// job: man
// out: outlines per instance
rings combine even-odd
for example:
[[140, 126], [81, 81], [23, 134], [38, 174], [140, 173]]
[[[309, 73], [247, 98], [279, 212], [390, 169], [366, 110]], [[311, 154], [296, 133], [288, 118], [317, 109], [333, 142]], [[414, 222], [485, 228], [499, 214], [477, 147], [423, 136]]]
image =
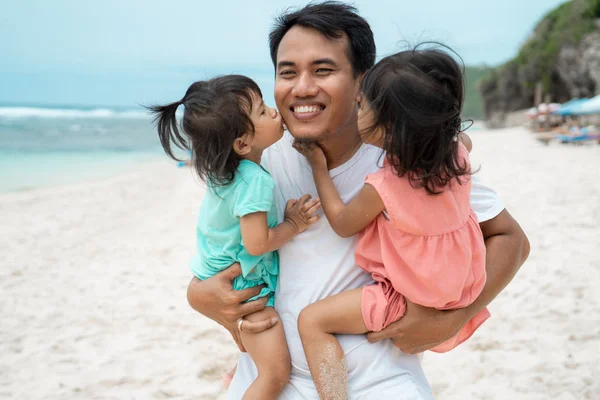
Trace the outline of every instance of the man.
[[[374, 63], [376, 51], [372, 32], [367, 22], [350, 6], [335, 2], [311, 4], [296, 12], [288, 12], [280, 17], [270, 35], [270, 49], [276, 72], [275, 99], [289, 131], [281, 141], [268, 150], [263, 163], [276, 181], [275, 196], [281, 220], [286, 200], [308, 193], [317, 196], [308, 162], [291, 147], [293, 139], [316, 141], [324, 150], [334, 183], [345, 201], [353, 197], [363, 185], [366, 175], [376, 171], [380, 153], [378, 149], [362, 144], [357, 129], [358, 91], [361, 77]], [[346, 335], [339, 337], [348, 365], [350, 398], [363, 399], [377, 398], [432, 399], [431, 391], [416, 355], [452, 337], [471, 317], [488, 304], [505, 287], [528, 256], [529, 245], [524, 234], [492, 190], [473, 177], [471, 203], [478, 216], [486, 241], [488, 278], [484, 291], [472, 305], [461, 310], [439, 311], [410, 303], [404, 317], [381, 332], [367, 335]], [[292, 361], [292, 377], [280, 398], [290, 400], [318, 398], [304, 355], [297, 328], [297, 318], [301, 310], [310, 303], [336, 293], [371, 283], [371, 277], [355, 264], [353, 254], [355, 239], [341, 239], [334, 232], [323, 217], [316, 225], [279, 249], [281, 270], [275, 305], [284, 326]], [[237, 264], [204, 282], [193, 278], [188, 290], [188, 299], [193, 308], [227, 328], [239, 344], [238, 321], [246, 315], [264, 307], [265, 300], [243, 303], [247, 299], [257, 294], [258, 288], [234, 292], [230, 281], [241, 272]], [[242, 353], [227, 399], [241, 399], [246, 389], [256, 376], [256, 369], [248, 354]], [[250, 333], [270, 328], [276, 321], [244, 322], [241, 328]]]

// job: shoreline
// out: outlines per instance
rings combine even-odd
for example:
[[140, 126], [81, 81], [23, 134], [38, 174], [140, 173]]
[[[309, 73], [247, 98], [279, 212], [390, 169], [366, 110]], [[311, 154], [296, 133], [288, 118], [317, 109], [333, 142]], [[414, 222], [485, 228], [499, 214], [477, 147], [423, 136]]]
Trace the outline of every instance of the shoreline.
[[176, 168], [167, 161], [155, 160], [150, 160], [129, 165], [126, 169], [112, 172], [107, 175], [88, 178], [86, 179], [82, 178], [75, 182], [52, 184], [24, 188], [7, 191], [0, 191], [0, 202], [5, 201], [24, 200], [28, 197], [34, 197], [53, 196], [75, 192], [80, 192], [86, 190], [97, 190], [103, 187], [117, 184], [118, 182], [127, 181], [134, 177], [137, 177], [146, 172], [153, 171], [160, 168]]
[[[164, 154], [151, 152], [119, 153], [102, 151], [100, 152], [87, 152], [19, 153], [16, 157], [9, 152], [5, 152], [7, 157], [0, 165], [5, 170], [0, 176], [0, 195], [11, 193], [25, 192], [75, 185], [114, 178], [132, 172], [149, 164], [162, 162], [166, 159]], [[10, 155], [19, 159], [8, 159]]]

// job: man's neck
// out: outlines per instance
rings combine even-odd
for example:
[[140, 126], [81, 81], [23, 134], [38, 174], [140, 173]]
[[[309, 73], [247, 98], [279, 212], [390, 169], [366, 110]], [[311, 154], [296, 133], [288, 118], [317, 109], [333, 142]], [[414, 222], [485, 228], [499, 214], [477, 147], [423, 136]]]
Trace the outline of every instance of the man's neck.
[[325, 139], [319, 142], [320, 147], [322, 148], [327, 160], [328, 169], [331, 170], [342, 165], [351, 159], [361, 146], [362, 142], [358, 133], [355, 129], [350, 132], [346, 132], [338, 134], [333, 137]]

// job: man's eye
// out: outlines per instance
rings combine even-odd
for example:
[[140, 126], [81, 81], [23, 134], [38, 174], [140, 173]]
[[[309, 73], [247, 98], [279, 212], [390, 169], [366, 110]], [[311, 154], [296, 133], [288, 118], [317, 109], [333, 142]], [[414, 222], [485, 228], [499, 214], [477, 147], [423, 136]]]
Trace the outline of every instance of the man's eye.
[[294, 72], [290, 70], [283, 70], [285, 71], [281, 71], [280, 74], [282, 76], [289, 76], [294, 74]]
[[320, 68], [316, 70], [316, 73], [321, 74], [327, 74], [331, 72], [333, 72], [333, 70], [332, 69], [324, 68]]

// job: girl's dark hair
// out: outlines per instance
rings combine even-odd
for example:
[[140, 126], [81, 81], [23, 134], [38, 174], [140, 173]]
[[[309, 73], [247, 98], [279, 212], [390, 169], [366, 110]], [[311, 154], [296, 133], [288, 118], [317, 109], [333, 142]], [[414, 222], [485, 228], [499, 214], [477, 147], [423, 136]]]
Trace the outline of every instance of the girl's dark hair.
[[[230, 184], [241, 159], [233, 149], [234, 140], [248, 133], [254, 134], [254, 126], [250, 118], [253, 93], [262, 98], [262, 94], [257, 84], [249, 78], [239, 75], [229, 75], [192, 83], [182, 100], [162, 106], [158, 105], [147, 107], [153, 113], [161, 144], [166, 154], [174, 160], [181, 161], [173, 152], [172, 144], [181, 149], [192, 151], [192, 164], [201, 179], [220, 186]], [[176, 111], [180, 105], [184, 106], [183, 117], [179, 125], [177, 120]]]
[[270, 54], [275, 68], [277, 63], [277, 53], [280, 43], [287, 32], [295, 25], [315, 29], [329, 39], [340, 39], [345, 33], [349, 43], [348, 55], [355, 78], [365, 72], [374, 65], [376, 54], [376, 48], [373, 33], [367, 21], [359, 15], [355, 7], [338, 1], [325, 1], [318, 3], [311, 3], [299, 10], [295, 11], [287, 10], [275, 19], [274, 25], [269, 35]]
[[457, 140], [461, 127], [460, 115], [463, 103], [463, 71], [454, 58], [445, 52], [437, 49], [421, 49], [417, 47], [411, 50], [400, 52], [382, 59], [366, 74], [361, 84], [362, 95], [369, 105], [373, 113], [374, 123], [364, 134], [372, 133], [376, 128], [382, 128], [384, 132], [384, 149], [387, 153], [388, 161], [401, 177], [407, 174], [411, 185], [416, 188], [423, 188], [430, 194], [438, 194], [454, 177], [461, 184], [461, 177], [471, 173], [467, 163], [459, 161]]

